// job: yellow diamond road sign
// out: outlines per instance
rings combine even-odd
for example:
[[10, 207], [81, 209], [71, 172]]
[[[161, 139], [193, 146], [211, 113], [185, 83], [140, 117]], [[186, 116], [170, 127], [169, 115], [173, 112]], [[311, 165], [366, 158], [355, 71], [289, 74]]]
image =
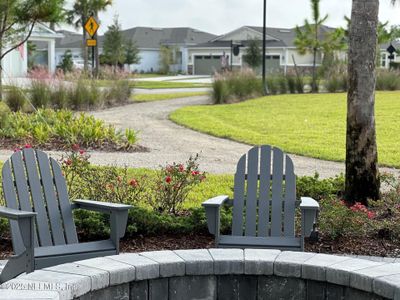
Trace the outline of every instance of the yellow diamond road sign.
[[99, 25], [95, 19], [96, 18], [90, 17], [85, 24], [84, 29], [85, 27], [86, 32], [92, 37], [94, 36], [99, 28]]

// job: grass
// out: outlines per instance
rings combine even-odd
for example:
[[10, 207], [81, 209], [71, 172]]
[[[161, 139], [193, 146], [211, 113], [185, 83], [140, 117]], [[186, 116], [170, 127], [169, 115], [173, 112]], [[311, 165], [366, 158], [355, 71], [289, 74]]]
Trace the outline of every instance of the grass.
[[[266, 97], [230, 105], [186, 107], [178, 110], [171, 114], [170, 118], [177, 123], [205, 133], [250, 144], [271, 144], [283, 148], [286, 152], [333, 161], [345, 161], [346, 107], [346, 94], [323, 94], [283, 95]], [[400, 167], [400, 137], [398, 130], [400, 123], [400, 109], [399, 92], [378, 92], [376, 98], [376, 109], [377, 137], [379, 157], [379, 164], [388, 166]]]
[[131, 78], [150, 78], [165, 77], [172, 76], [170, 75], [165, 75], [154, 73], [146, 73], [142, 74], [140, 73], [139, 73], [132, 74]]
[[181, 92], [179, 93], [158, 94], [140, 94], [134, 95], [132, 96], [132, 100], [136, 102], [148, 102], [166, 100], [182, 98], [188, 97], [199, 96], [207, 95], [210, 93], [206, 92]]

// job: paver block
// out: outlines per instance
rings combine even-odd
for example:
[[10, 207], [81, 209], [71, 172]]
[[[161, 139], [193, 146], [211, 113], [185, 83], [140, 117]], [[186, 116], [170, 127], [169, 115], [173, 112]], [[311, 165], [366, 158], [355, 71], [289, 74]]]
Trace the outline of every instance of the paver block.
[[292, 300], [306, 300], [306, 285], [304, 280], [296, 278], [288, 278], [273, 276], [263, 276], [258, 278], [258, 299], [261, 300], [279, 299]]
[[260, 275], [273, 275], [274, 264], [275, 260], [281, 252], [280, 250], [255, 249], [254, 249], [244, 249], [245, 270], [245, 274]]
[[386, 263], [380, 262], [376, 262], [355, 258], [353, 258], [348, 260], [331, 265], [326, 267], [326, 280], [331, 283], [346, 286], [350, 285], [350, 272], [357, 270], [359, 270], [370, 267], [382, 265]]
[[140, 255], [148, 258], [158, 263], [159, 264], [160, 276], [163, 277], [181, 276], [185, 275], [185, 264], [184, 260], [172, 251], [155, 251], [151, 252], [146, 252], [140, 253]]
[[287, 277], [301, 277], [302, 265], [303, 263], [311, 258], [316, 255], [315, 253], [295, 252], [287, 251], [281, 253], [276, 259], [274, 265], [274, 274], [278, 276]]
[[133, 266], [105, 257], [98, 257], [100, 258], [95, 258], [76, 262], [76, 264], [100, 269], [100, 270], [104, 270], [109, 272], [110, 280], [110, 285], [117, 285], [135, 280], [135, 269]]
[[396, 291], [396, 290], [400, 290], [400, 274], [395, 274], [397, 275], [392, 275], [375, 278], [373, 281], [373, 292], [383, 297], [389, 298], [390, 299], [394, 298]]
[[326, 281], [326, 267], [331, 265], [351, 259], [351, 258], [343, 256], [336, 256], [324, 254], [316, 254], [315, 256], [305, 261], [302, 266], [302, 278], [306, 279], [310, 279], [320, 281]]
[[59, 300], [59, 293], [57, 292], [47, 291], [43, 291], [21, 290], [12, 290], [14, 291], [6, 290], [1, 290], [0, 288], [0, 299], [5, 300], [19, 300], [30, 299], [51, 300]]
[[207, 275], [214, 274], [214, 263], [213, 259], [210, 254], [206, 249], [201, 249], [197, 250], [179, 250], [173, 251], [185, 261], [186, 269], [186, 275]]
[[110, 282], [109, 275], [108, 271], [102, 270], [97, 268], [89, 267], [83, 265], [79, 265], [74, 263], [67, 263], [69, 264], [64, 264], [51, 267], [42, 270], [55, 271], [61, 273], [65, 273], [86, 276], [90, 277], [91, 281], [91, 291], [102, 289], [109, 286]]
[[60, 299], [72, 299], [77, 298], [90, 292], [91, 288], [91, 277], [64, 273], [60, 273], [53, 271], [38, 270], [38, 271], [24, 275], [6, 282], [1, 285], [1, 288], [5, 289], [18, 290], [43, 291], [54, 291], [59, 293]]
[[213, 276], [194, 276], [174, 277], [169, 279], [169, 300], [182, 300], [193, 299], [212, 300], [217, 299], [217, 281], [216, 277], [212, 275]]
[[369, 267], [362, 269], [352, 271], [350, 277], [350, 286], [360, 290], [363, 290], [371, 293], [373, 289], [372, 285], [374, 278], [391, 275], [400, 274], [400, 263], [388, 263], [380, 266]]
[[136, 273], [136, 280], [142, 280], [158, 278], [160, 275], [159, 267], [159, 263], [155, 262], [155, 261], [135, 253], [127, 253], [113, 256], [109, 256], [108, 258], [124, 263], [128, 264], [135, 267]]
[[229, 274], [244, 274], [244, 251], [241, 249], [210, 249], [208, 250], [211, 255], [214, 261], [214, 273], [218, 275]]

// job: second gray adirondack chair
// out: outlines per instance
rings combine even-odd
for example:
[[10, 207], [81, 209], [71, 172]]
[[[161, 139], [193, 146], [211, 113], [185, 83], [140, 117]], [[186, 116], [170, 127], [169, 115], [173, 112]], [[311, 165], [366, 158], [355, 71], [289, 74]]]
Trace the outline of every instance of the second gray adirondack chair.
[[[9, 160], [5, 162], [2, 172], [2, 180], [4, 196], [8, 208], [0, 207], [0, 217], [9, 218], [10, 223], [14, 253], [0, 274], [0, 284], [15, 277], [24, 272], [31, 272], [35, 270], [55, 265], [102, 256], [119, 254], [119, 241], [125, 233], [130, 205], [117, 204], [83, 200], [77, 200], [70, 204], [66, 183], [59, 164], [42, 151], [30, 149], [24, 149], [13, 154]], [[96, 242], [79, 243], [72, 213], [73, 209], [77, 208], [105, 213], [110, 215], [111, 234], [110, 239]]]
[[[301, 237], [295, 236], [295, 212], [297, 204], [296, 191], [296, 180], [293, 163], [290, 157], [282, 152], [279, 148], [268, 146], [257, 146], [252, 149], [239, 160], [234, 180], [234, 198], [232, 202], [228, 196], [219, 196], [206, 201], [202, 204], [205, 208], [206, 212], [208, 227], [211, 234], [215, 235], [215, 242], [217, 247], [242, 248], [269, 248], [285, 250], [304, 251], [304, 237], [309, 237], [314, 230], [319, 204], [311, 198], [301, 198], [300, 208], [301, 212]], [[232, 235], [220, 235], [220, 210], [224, 204], [233, 206]]]

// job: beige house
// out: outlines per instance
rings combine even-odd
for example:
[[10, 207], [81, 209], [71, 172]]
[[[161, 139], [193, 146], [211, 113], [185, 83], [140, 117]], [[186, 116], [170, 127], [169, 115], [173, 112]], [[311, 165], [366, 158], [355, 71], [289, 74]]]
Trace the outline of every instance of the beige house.
[[[241, 68], [245, 67], [243, 56], [245, 55], [247, 46], [251, 40], [258, 40], [261, 42], [263, 38], [263, 27], [244, 26], [233, 31], [218, 37], [206, 43], [188, 47], [188, 73], [198, 75], [208, 75], [221, 70], [222, 66], [221, 63], [224, 56], [233, 68]], [[302, 72], [313, 66], [313, 55], [309, 53], [305, 55], [300, 55], [297, 51], [294, 42], [296, 34], [294, 28], [290, 29], [282, 28], [267, 28], [266, 45], [266, 65], [269, 73], [280, 71], [285, 73], [292, 69], [297, 65]], [[240, 53], [236, 56], [231, 52], [234, 44], [241, 44]], [[321, 30], [321, 35], [325, 34], [334, 30], [334, 28], [323, 26]], [[321, 65], [322, 57], [320, 53], [317, 58], [317, 65]], [[341, 57], [345, 58], [345, 53], [339, 53]]]

